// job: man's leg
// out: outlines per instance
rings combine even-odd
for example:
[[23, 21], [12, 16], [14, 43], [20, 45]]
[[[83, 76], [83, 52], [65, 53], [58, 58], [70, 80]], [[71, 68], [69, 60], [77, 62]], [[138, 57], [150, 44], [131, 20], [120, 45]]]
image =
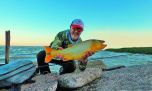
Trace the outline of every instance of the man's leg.
[[45, 51], [41, 51], [37, 54], [37, 58], [38, 68], [41, 74], [51, 73], [51, 71], [50, 71], [48, 63], [46, 63], [44, 62], [46, 54]]
[[62, 71], [59, 73], [62, 74], [74, 72], [76, 68], [76, 64], [75, 61], [72, 60], [70, 61], [65, 62], [61, 60], [56, 60], [54, 59], [50, 62], [53, 63], [63, 66], [62, 67]]
[[75, 61], [72, 60], [67, 62], [62, 63], [63, 71], [62, 70], [60, 74], [70, 73], [75, 71], [76, 67], [76, 65]]

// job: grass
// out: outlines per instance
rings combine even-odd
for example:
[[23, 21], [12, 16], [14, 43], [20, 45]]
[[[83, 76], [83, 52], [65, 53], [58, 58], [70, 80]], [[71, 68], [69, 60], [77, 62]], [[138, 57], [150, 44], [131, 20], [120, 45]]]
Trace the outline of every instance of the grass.
[[119, 52], [125, 52], [134, 53], [147, 54], [151, 54], [152, 56], [152, 47], [131, 47], [129, 48], [120, 48], [116, 49], [114, 48], [106, 49], [106, 51]]

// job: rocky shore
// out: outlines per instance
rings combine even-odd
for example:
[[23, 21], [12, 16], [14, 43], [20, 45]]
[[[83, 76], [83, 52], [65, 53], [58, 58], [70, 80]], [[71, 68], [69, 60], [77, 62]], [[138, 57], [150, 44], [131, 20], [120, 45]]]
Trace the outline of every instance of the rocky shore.
[[[102, 68], [106, 68], [106, 66], [100, 61], [93, 61], [88, 63], [87, 68], [84, 72], [82, 72], [78, 69], [78, 65], [77, 68], [74, 73], [70, 74], [56, 75], [54, 74], [38, 75], [32, 78], [32, 80], [34, 80], [37, 82], [30, 84], [25, 84], [21, 85], [21, 91], [45, 91], [43, 90], [48, 91], [54, 91], [58, 90], [59, 91], [77, 89], [75, 88], [80, 87], [90, 82], [95, 79], [100, 77], [102, 72]], [[84, 78], [85, 76], [85, 80]]]
[[[45, 75], [39, 75], [33, 78], [36, 82], [31, 84], [25, 84], [21, 85], [21, 91], [44, 91], [45, 88], [45, 91], [115, 91], [120, 90], [131, 91], [129, 90], [147, 91], [152, 90], [152, 64], [146, 64], [144, 65], [140, 65], [132, 66], [124, 68], [108, 71], [103, 71], [100, 78], [97, 79], [88, 84], [84, 85], [83, 87], [70, 89], [59, 87], [58, 85], [57, 78], [58, 80], [58, 75], [47, 74]], [[88, 68], [102, 68], [106, 66], [100, 61], [94, 61], [96, 62], [91, 62], [88, 64]], [[78, 70], [75, 71], [78, 72]]]
[[106, 71], [100, 76], [102, 77], [96, 80], [91, 83], [84, 86], [83, 87], [76, 90], [74, 91], [148, 91], [152, 90], [152, 64], [147, 64], [143, 65], [138, 65], [124, 68], [110, 71]]

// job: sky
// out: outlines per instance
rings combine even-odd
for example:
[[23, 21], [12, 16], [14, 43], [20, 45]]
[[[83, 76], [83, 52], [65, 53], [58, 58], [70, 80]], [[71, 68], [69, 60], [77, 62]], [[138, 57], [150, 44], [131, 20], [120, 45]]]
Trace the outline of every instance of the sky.
[[0, 0], [0, 45], [5, 45], [5, 31], [10, 29], [11, 33], [11, 45], [24, 46], [44, 46], [49, 45], [51, 41], [53, 41], [57, 33], [64, 30], [69, 29], [72, 20], [77, 19], [81, 19], [84, 23], [84, 30], [81, 36], [82, 40], [92, 39], [96, 39], [105, 40], [108, 48], [136, 47], [152, 47], [152, 35], [151, 37], [152, 31], [152, 0]]

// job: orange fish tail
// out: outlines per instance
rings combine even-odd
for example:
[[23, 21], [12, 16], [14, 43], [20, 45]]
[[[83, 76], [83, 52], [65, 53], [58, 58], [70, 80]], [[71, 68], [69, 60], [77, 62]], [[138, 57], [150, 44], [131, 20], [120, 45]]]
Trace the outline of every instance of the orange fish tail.
[[46, 54], [45, 59], [45, 63], [49, 63], [54, 57], [55, 56], [51, 55], [51, 52], [54, 50], [51, 48], [46, 46], [44, 47]]

